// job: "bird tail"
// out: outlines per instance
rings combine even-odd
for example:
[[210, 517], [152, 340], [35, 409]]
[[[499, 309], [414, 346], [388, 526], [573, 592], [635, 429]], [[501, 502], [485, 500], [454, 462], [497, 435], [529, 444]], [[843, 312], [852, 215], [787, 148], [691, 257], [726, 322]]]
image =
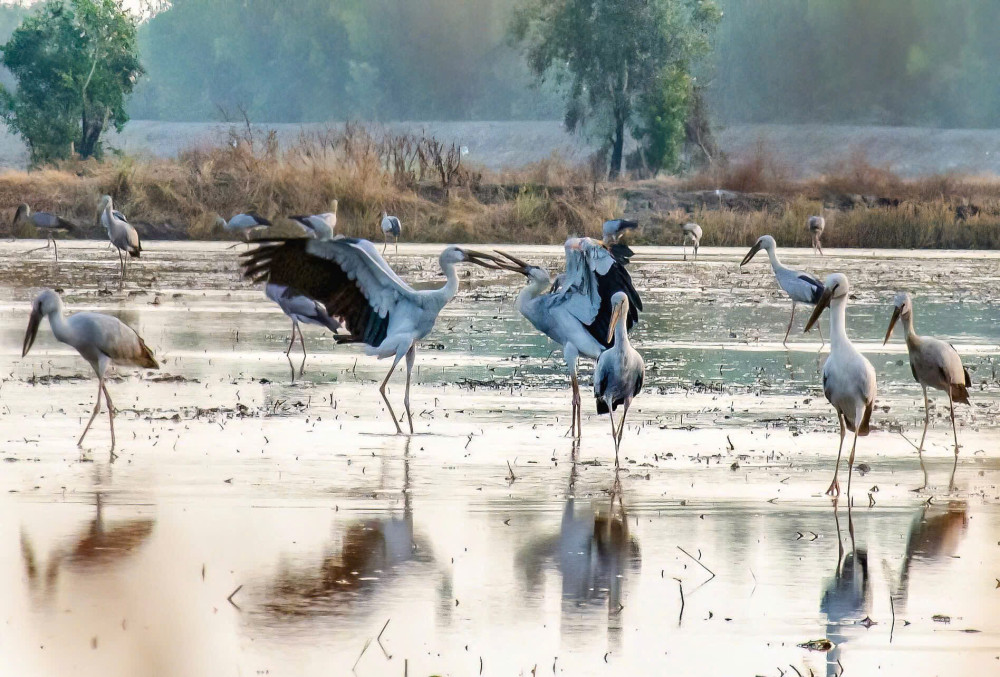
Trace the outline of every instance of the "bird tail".
[[78, 234], [80, 230], [79, 226], [72, 222], [66, 219], [61, 217], [57, 217], [57, 222], [59, 226], [74, 234]]
[[604, 414], [609, 413], [609, 408], [607, 402], [603, 399], [599, 398], [595, 398], [597, 411], [598, 414]]
[[136, 361], [136, 365], [150, 369], [159, 369], [160, 366], [154, 356], [150, 348], [145, 343], [142, 338], [137, 335], [140, 345], [140, 354]]
[[[970, 404], [968, 397], [967, 385], [951, 384], [951, 397], [954, 402], [966, 404]], [[967, 378], [968, 380], [968, 372], [966, 372]]]
[[857, 429], [857, 434], [860, 436], [867, 436], [870, 431], [870, 420], [873, 409], [873, 402], [869, 402], [867, 405], [860, 424]]

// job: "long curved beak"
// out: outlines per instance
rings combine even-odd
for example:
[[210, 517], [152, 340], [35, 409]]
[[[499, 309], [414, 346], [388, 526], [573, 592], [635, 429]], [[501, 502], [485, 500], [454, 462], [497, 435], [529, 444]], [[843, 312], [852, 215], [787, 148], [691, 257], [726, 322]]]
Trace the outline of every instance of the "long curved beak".
[[740, 263], [740, 267], [750, 262], [757, 252], [760, 251], [761, 247], [759, 243], [755, 243], [748, 252]]
[[614, 307], [609, 325], [608, 334], [606, 342], [610, 344], [614, 336], [615, 330], [622, 313], [622, 304], [619, 304]]
[[463, 249], [467, 261], [491, 269], [499, 269], [498, 260], [495, 256], [485, 253], [473, 250]]
[[831, 288], [826, 288], [823, 293], [819, 301], [816, 305], [813, 312], [805, 326], [804, 333], [808, 332], [818, 320], [822, 314], [823, 310], [829, 307], [833, 293], [837, 286], [835, 285]]
[[901, 314], [901, 310], [897, 305], [894, 309], [883, 344], [884, 346], [891, 336], [895, 325]]
[[516, 272], [526, 275], [528, 275], [529, 264], [518, 258], [510, 254], [496, 249], [496, 255], [486, 253], [465, 251], [469, 257], [469, 261], [489, 269]]
[[33, 310], [29, 318], [29, 321], [25, 335], [23, 344], [22, 357], [26, 356], [33, 344], [37, 334], [42, 317], [41, 313]]

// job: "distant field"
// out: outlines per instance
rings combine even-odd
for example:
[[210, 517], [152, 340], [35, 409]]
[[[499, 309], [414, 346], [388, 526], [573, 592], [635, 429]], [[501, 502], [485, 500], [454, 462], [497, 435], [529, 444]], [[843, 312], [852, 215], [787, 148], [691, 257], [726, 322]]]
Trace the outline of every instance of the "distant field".
[[[721, 147], [732, 159], [739, 160], [752, 154], [760, 141], [795, 176], [806, 178], [814, 176], [860, 152], [873, 164], [888, 167], [901, 176], [912, 177], [946, 172], [1000, 175], [1000, 130], [953, 130], [928, 128], [825, 125], [734, 125], [718, 132]], [[492, 169], [515, 168], [544, 159], [556, 153], [571, 161], [582, 161], [592, 149], [584, 139], [566, 133], [558, 121], [527, 122], [444, 122], [394, 123], [386, 127], [426, 133], [468, 147], [467, 161]], [[221, 123], [182, 123], [139, 120], [130, 122], [123, 133], [109, 135], [109, 144], [132, 154], [150, 153], [161, 156], [172, 156], [193, 145], [214, 144], [226, 138], [228, 125]], [[23, 144], [5, 130], [0, 130], [0, 167], [22, 169], [26, 166], [27, 154]], [[276, 130], [281, 143], [293, 142], [303, 131], [323, 130], [330, 125], [273, 124], [259, 127]]]

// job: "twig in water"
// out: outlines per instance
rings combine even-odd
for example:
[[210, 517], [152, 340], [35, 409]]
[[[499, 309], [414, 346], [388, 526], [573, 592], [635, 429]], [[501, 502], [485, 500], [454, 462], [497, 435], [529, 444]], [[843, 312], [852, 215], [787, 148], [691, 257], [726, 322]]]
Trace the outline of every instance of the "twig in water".
[[678, 626], [680, 626], [682, 621], [683, 614], [685, 606], [685, 602], [682, 583], [679, 578], [675, 578], [679, 585], [679, 590], [680, 596], [681, 606], [678, 619]]
[[890, 630], [890, 636], [889, 641], [891, 645], [893, 638], [895, 619], [894, 606], [892, 596], [892, 592], [890, 589], [889, 594], [889, 600], [890, 608], [892, 616], [892, 622]]
[[233, 597], [242, 589], [243, 585], [244, 584], [240, 584], [233, 590], [231, 594], [227, 597], [227, 601], [232, 605], [238, 609], [241, 608], [233, 601]]
[[710, 580], [717, 576], [716, 574], [705, 565], [698, 559], [694, 557], [684, 549], [678, 545], [677, 548], [686, 555], [697, 563], [706, 571], [711, 575]]
[[365, 643], [361, 652], [355, 662], [352, 666], [352, 672], [356, 672], [355, 671], [356, 666], [363, 656], [365, 652], [373, 639], [368, 638]]
[[386, 622], [377, 637], [376, 640], [384, 654], [389, 661], [393, 657], [387, 652], [385, 648], [381, 643], [381, 637], [385, 630], [391, 620], [391, 616]]
[[514, 473], [511, 466], [509, 461], [507, 461], [509, 472], [507, 479], [510, 483], [516, 481], [517, 477]]
[[799, 670], [793, 665], [790, 665], [790, 666], [795, 672], [799, 677], [803, 677]]

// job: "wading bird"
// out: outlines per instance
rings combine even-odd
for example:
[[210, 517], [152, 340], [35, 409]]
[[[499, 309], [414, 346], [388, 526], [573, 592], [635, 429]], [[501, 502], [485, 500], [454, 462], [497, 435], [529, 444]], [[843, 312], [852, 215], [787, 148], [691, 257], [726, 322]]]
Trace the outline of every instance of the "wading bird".
[[625, 235], [626, 231], [630, 229], [637, 229], [639, 224], [635, 221], [623, 219], [606, 220], [602, 227], [602, 233], [603, 241], [609, 246], [617, 243], [620, 238]]
[[396, 252], [398, 254], [398, 240], [401, 234], [401, 224], [399, 219], [395, 216], [388, 215], [386, 211], [382, 211], [381, 216], [381, 228], [384, 238], [384, 245], [382, 253], [384, 255], [388, 240], [389, 235], [394, 236], [394, 241]]
[[414, 290], [391, 269], [370, 241], [344, 237], [333, 240], [299, 239], [279, 239], [271, 240], [244, 254], [244, 276], [256, 282], [265, 281], [290, 287], [323, 304], [330, 315], [340, 318], [350, 336], [338, 338], [338, 342], [361, 342], [367, 345], [366, 353], [380, 358], [395, 357], [392, 365], [380, 387], [380, 392], [399, 434], [403, 432], [385, 393], [386, 385], [400, 360], [405, 356], [407, 369], [404, 404], [411, 434], [413, 429], [409, 403], [411, 374], [416, 352], [416, 343], [431, 331], [441, 310], [456, 295], [459, 285], [455, 264], [495, 258], [455, 246], [447, 246], [438, 259], [447, 281], [443, 287], [433, 290]]
[[104, 195], [101, 200], [100, 213], [101, 222], [104, 226], [111, 242], [118, 250], [121, 268], [121, 281], [123, 285], [127, 272], [127, 263], [129, 255], [138, 259], [141, 255], [141, 245], [139, 236], [135, 228], [131, 226], [121, 213], [113, 209], [112, 199], [110, 195]]
[[[598, 359], [594, 377], [594, 394], [598, 414], [608, 413], [610, 419], [616, 454], [616, 468], [619, 462], [618, 454], [626, 418], [632, 399], [641, 392], [644, 379], [644, 361], [629, 341], [627, 329], [627, 318], [629, 311], [629, 302], [627, 293], [619, 291], [612, 296], [611, 302], [613, 310], [607, 338], [608, 343], [614, 341], [612, 346], [602, 353]], [[613, 413], [620, 404], [624, 407], [620, 423], [616, 431]]]
[[537, 329], [562, 347], [572, 386], [572, 407], [570, 432], [575, 439], [582, 434], [582, 416], [578, 374], [578, 361], [580, 356], [596, 360], [612, 343], [612, 297], [617, 292], [624, 292], [632, 302], [625, 314], [628, 330], [638, 321], [638, 311], [642, 309], [642, 303], [623, 264], [597, 242], [588, 238], [570, 238], [566, 244], [566, 272], [557, 278], [557, 286], [551, 289], [549, 273], [540, 267], [527, 264], [520, 259], [501, 251], [496, 252], [505, 259], [479, 263], [484, 266], [517, 272], [528, 278], [528, 284], [520, 293], [517, 300], [518, 311]]
[[25, 253], [53, 247], [56, 262], [58, 262], [58, 246], [52, 234], [59, 232], [77, 232], [78, 228], [75, 224], [59, 216], [46, 212], [32, 212], [27, 204], [23, 203], [17, 207], [12, 223], [12, 231], [22, 222], [30, 223], [37, 231], [44, 232], [46, 236], [46, 246], [30, 250]]
[[26, 356], [33, 344], [43, 317], [47, 317], [53, 334], [57, 340], [74, 348], [90, 365], [99, 379], [97, 398], [93, 412], [78, 442], [79, 447], [100, 409], [102, 392], [107, 404], [110, 424], [112, 457], [115, 446], [114, 419], [115, 410], [104, 382], [108, 369], [112, 364], [133, 366], [151, 369], [160, 369], [153, 354], [136, 331], [116, 318], [108, 315], [91, 312], [79, 312], [65, 318], [62, 300], [54, 291], [47, 289], [37, 295], [33, 302], [28, 325], [24, 339], [22, 357]]
[[808, 229], [812, 236], [812, 247], [821, 255], [823, 255], [821, 243], [821, 237], [825, 229], [825, 218], [820, 215], [814, 215], [809, 217], [807, 224]]
[[[774, 275], [780, 287], [792, 299], [792, 313], [783, 340], [783, 346], [787, 348], [787, 340], [794, 318], [797, 302], [815, 306], [823, 294], [824, 286], [815, 276], [785, 267], [780, 261], [776, 253], [776, 244], [774, 238], [769, 235], [763, 235], [754, 244], [741, 262], [740, 266], [748, 264], [753, 258], [757, 252], [763, 249], [767, 252]], [[821, 328], [817, 325], [822, 341], [821, 348], [825, 345]]]
[[839, 272], [827, 276], [824, 290], [804, 330], [808, 332], [819, 319], [824, 309], [830, 307], [830, 322], [831, 350], [823, 368], [823, 387], [825, 397], [834, 407], [837, 412], [840, 425], [840, 443], [834, 477], [826, 493], [837, 497], [840, 492], [839, 482], [837, 478], [846, 426], [854, 435], [849, 461], [848, 495], [850, 495], [851, 478], [858, 436], [868, 436], [870, 420], [877, 391], [876, 374], [870, 362], [853, 346], [846, 333], [846, 308], [850, 287], [847, 277]]
[[692, 222], [682, 225], [682, 245], [684, 249], [684, 259], [686, 262], [686, 247], [689, 245], [693, 246], [695, 260], [697, 260], [698, 251], [703, 233], [702, 228], [697, 224]]
[[317, 239], [322, 240], [329, 240], [333, 238], [334, 232], [337, 222], [337, 214], [338, 200], [334, 199], [331, 203], [331, 211], [325, 213], [313, 215], [296, 215], [288, 217], [303, 227]]
[[292, 320], [292, 333], [286, 354], [287, 358], [294, 344], [295, 337], [297, 331], [299, 337], [303, 355], [302, 366], [300, 370], [300, 376], [304, 369], [306, 354], [303, 333], [298, 323], [312, 324], [325, 327], [336, 335], [342, 326], [336, 320], [329, 316], [322, 304], [308, 297], [298, 293], [286, 286], [273, 283], [268, 283], [265, 288], [265, 295], [279, 306], [285, 315]]
[[955, 444], [954, 449], [955, 460], [952, 473], [952, 484], [959, 451], [954, 408], [955, 402], [969, 404], [967, 388], [971, 386], [971, 377], [954, 347], [941, 340], [917, 335], [913, 327], [913, 304], [909, 293], [901, 292], [895, 296], [895, 306], [884, 341], [885, 345], [891, 336], [896, 322], [901, 319], [913, 378], [922, 386], [925, 406], [925, 422], [918, 452], [924, 477], [924, 489], [927, 484], [927, 472], [922, 459], [922, 452], [929, 424], [929, 406], [927, 392], [928, 386], [948, 393], [951, 420]]
[[217, 216], [215, 224], [230, 233], [239, 233], [245, 242], [248, 242], [253, 230], [264, 227], [269, 227], [273, 224], [267, 219], [254, 212], [248, 212], [235, 215], [227, 221], [220, 216]]

